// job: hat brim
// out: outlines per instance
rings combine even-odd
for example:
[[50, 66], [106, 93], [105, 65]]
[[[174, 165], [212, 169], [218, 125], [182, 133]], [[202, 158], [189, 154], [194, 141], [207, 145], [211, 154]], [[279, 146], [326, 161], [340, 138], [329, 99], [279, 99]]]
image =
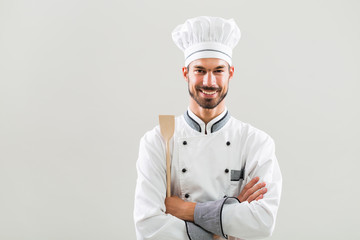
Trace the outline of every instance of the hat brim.
[[224, 60], [231, 66], [232, 64], [232, 60], [230, 56], [223, 52], [218, 50], [210, 49], [203, 49], [205, 50], [200, 50], [196, 52], [193, 53], [185, 59], [185, 64], [186, 68], [192, 61], [199, 59], [206, 58], [218, 58]]

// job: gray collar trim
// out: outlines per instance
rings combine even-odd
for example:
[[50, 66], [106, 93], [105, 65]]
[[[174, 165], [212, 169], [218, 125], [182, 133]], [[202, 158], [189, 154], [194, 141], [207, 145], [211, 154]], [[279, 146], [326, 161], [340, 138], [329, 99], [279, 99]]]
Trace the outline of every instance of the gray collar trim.
[[230, 115], [228, 111], [227, 111], [225, 115], [219, 120], [211, 126], [211, 133], [215, 132], [221, 129], [227, 122], [230, 118]]
[[[227, 111], [223, 117], [212, 125], [211, 128], [211, 133], [215, 132], [221, 129], [228, 121], [231, 117], [231, 116], [228, 111]], [[185, 120], [189, 125], [192, 128], [196, 131], [201, 132], [201, 127], [198, 122], [196, 122], [189, 114], [187, 110], [184, 114], [184, 118]]]
[[199, 124], [200, 123], [198, 123], [192, 118], [190, 116], [187, 110], [184, 115], [184, 117], [186, 121], [189, 125], [191, 127], [195, 130], [199, 132], [201, 132], [201, 128]]

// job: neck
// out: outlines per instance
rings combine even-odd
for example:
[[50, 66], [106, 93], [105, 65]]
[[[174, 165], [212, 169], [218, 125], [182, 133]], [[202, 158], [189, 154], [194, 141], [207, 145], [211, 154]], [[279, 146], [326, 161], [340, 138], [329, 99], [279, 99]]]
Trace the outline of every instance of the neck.
[[201, 107], [194, 101], [190, 101], [190, 105], [189, 106], [190, 110], [206, 124], [216, 117], [220, 115], [225, 109], [225, 104], [224, 99], [219, 105], [212, 109], [206, 109]]

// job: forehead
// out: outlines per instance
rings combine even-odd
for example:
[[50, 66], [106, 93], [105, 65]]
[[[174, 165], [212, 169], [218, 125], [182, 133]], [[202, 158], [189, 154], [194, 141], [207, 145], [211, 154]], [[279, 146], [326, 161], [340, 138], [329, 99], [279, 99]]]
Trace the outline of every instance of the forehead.
[[228, 64], [225, 60], [217, 58], [203, 58], [199, 59], [192, 61], [189, 65], [190, 68], [196, 67], [210, 69], [221, 67], [227, 68]]

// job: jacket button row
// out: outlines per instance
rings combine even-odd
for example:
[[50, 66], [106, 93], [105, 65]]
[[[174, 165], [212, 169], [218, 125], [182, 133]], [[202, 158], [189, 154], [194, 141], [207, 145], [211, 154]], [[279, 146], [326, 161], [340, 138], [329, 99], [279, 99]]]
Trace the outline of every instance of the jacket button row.
[[183, 168], [182, 171], [184, 173], [188, 170], [185, 168]]
[[225, 173], [228, 173], [229, 171], [229, 169], [225, 169]]
[[190, 195], [187, 193], [185, 194], [185, 198], [189, 198]]

